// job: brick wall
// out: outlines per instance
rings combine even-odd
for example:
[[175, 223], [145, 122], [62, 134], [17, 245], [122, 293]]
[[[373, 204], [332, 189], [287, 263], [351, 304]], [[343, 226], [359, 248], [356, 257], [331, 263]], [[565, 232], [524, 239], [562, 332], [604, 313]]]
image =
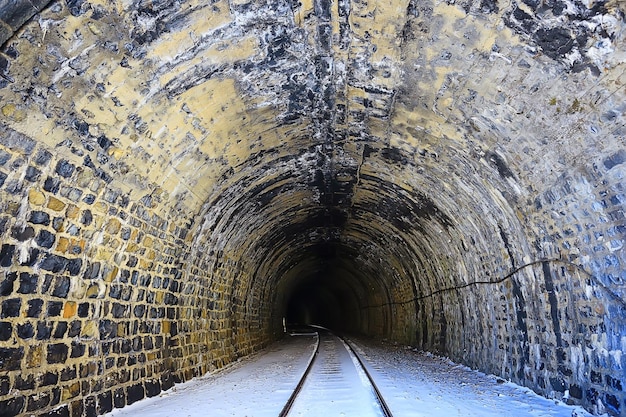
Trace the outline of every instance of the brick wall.
[[624, 16], [622, 3], [456, 1], [255, 3], [182, 1], [135, 2], [121, 7], [106, 0], [40, 2], [16, 1], [0, 6], [0, 274], [0, 414], [94, 415], [138, 400], [248, 354], [280, 336], [287, 302], [301, 281], [323, 277], [337, 300], [345, 290], [348, 310], [332, 306], [358, 332], [442, 353], [469, 365], [522, 383], [549, 397], [566, 399], [598, 412], [624, 414], [624, 261], [624, 74], [623, 70]]
[[181, 313], [179, 298], [183, 289], [185, 238], [188, 228], [182, 225], [187, 220], [165, 210], [156, 193], [134, 201], [117, 188], [105, 171], [98, 172], [73, 155], [59, 157], [57, 151], [5, 127], [0, 136], [0, 198], [2, 202], [0, 266], [0, 360], [2, 364], [0, 406], [3, 416], [37, 412], [46, 415], [96, 415], [158, 393], [184, 377], [170, 364], [177, 353], [171, 351]]

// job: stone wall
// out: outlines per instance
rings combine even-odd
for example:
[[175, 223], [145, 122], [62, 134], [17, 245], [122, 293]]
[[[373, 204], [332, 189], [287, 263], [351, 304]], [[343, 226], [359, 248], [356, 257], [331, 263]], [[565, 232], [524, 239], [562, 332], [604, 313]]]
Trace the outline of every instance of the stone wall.
[[88, 157], [78, 158], [79, 149], [73, 148], [74, 153], [53, 148], [5, 127], [0, 137], [0, 194], [2, 203], [1, 234], [1, 325], [2, 399], [0, 407], [4, 416], [50, 410], [50, 415], [93, 415], [157, 394], [185, 376], [171, 367], [173, 339], [178, 338], [177, 325], [181, 315], [179, 299], [183, 285], [182, 278], [188, 227], [182, 217], [162, 203], [158, 191], [131, 201], [107, 172], [86, 164]]
[[302, 2], [61, 0], [49, 2], [10, 2], [0, 8], [0, 333], [0, 414], [92, 416], [128, 404], [245, 356], [279, 338], [291, 304], [308, 306], [305, 313], [334, 327], [440, 353], [478, 369], [521, 383], [546, 396], [621, 416], [626, 408], [624, 272], [625, 74], [626, 27], [622, 2], [442, 1], [367, 2], [311, 0]]

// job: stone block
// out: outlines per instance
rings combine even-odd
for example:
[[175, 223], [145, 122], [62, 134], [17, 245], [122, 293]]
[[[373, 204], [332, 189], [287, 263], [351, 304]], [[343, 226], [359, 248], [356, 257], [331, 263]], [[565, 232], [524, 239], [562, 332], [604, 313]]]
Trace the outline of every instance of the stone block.
[[[0, 266], [6, 268], [10, 266], [13, 262], [13, 256], [15, 253], [15, 245], [4, 244], [0, 250]], [[7, 294], [2, 294], [5, 295]]]
[[0, 318], [18, 317], [20, 315], [21, 303], [21, 298], [13, 298], [11, 299], [6, 299], [2, 301], [1, 305]]
[[51, 318], [52, 317], [56, 317], [60, 316], [63, 309], [63, 302], [61, 301], [48, 301], [47, 304], [47, 317]]
[[64, 382], [73, 380], [77, 378], [77, 370], [76, 365], [71, 365], [62, 369], [60, 373], [60, 380]]
[[66, 276], [56, 276], [54, 280], [54, 286], [51, 295], [55, 297], [63, 298], [67, 298], [68, 294], [70, 290], [71, 283], [71, 279]]
[[27, 241], [35, 236], [35, 232], [32, 226], [16, 226], [12, 228], [12, 237], [17, 240], [21, 242]]
[[42, 386], [56, 385], [57, 384], [59, 379], [58, 375], [54, 372], [48, 371], [41, 375], [39, 385]]
[[126, 396], [125, 389], [120, 387], [121, 388], [116, 388], [113, 395], [113, 401], [115, 408], [122, 408], [126, 406]]
[[17, 292], [23, 294], [32, 294], [37, 292], [39, 280], [39, 276], [35, 274], [31, 274], [26, 272], [21, 272], [19, 278], [19, 287]]
[[57, 339], [61, 339], [65, 337], [65, 333], [67, 332], [68, 324], [66, 321], [60, 321], [55, 323], [54, 329], [53, 338]]
[[70, 412], [69, 405], [65, 404], [63, 405], [45, 413], [40, 416], [42, 417], [69, 417], [71, 416]]
[[41, 175], [41, 171], [37, 168], [33, 166], [28, 166], [26, 170], [25, 179], [26, 180], [30, 182], [37, 182], [39, 179]]
[[66, 160], [59, 160], [56, 166], [55, 171], [56, 173], [65, 178], [70, 178], [73, 174], [75, 170], [76, 167], [68, 161]]
[[17, 396], [4, 400], [0, 400], [0, 415], [7, 417], [11, 417], [20, 415], [23, 409], [25, 404], [25, 400], [23, 396]]
[[34, 161], [37, 165], [42, 166], [43, 166], [47, 165], [50, 160], [52, 156], [52, 154], [48, 151], [44, 149], [39, 149], [35, 157]]
[[20, 347], [11, 348], [7, 347], [0, 347], [0, 367], [5, 371], [11, 371], [20, 369], [21, 361], [24, 355], [24, 347], [20, 346]]
[[31, 299], [33, 300], [28, 300], [27, 306], [28, 304], [26, 315], [27, 317], [36, 318], [40, 315], [43, 304], [43, 300], [39, 299]]
[[111, 391], [106, 391], [101, 393], [97, 396], [98, 402], [97, 400], [98, 406], [98, 413], [103, 414], [112, 411], [113, 407], [113, 395]]
[[0, 322], [0, 341], [5, 341], [9, 340], [12, 336], [12, 333], [13, 327], [11, 322]]
[[126, 392], [126, 399], [127, 405], [130, 405], [144, 398], [145, 398], [145, 391], [142, 383], [138, 383], [127, 387]]
[[71, 276], [77, 276], [80, 272], [82, 267], [83, 261], [81, 258], [74, 258], [68, 260], [66, 268], [67, 273]]
[[17, 326], [17, 336], [21, 339], [29, 339], [35, 336], [35, 330], [31, 322], [25, 322], [27, 323], [19, 324]]
[[50, 223], [50, 216], [48, 213], [41, 211], [32, 211], [31, 213], [28, 221], [33, 224], [42, 225], [49, 225]]
[[25, 22], [38, 12], [38, 10], [34, 5], [23, 0], [13, 0], [15, 1], [3, 3], [0, 6], [0, 19], [10, 26], [13, 31], [17, 31]]
[[82, 326], [82, 324], [80, 320], [74, 320], [69, 323], [68, 333], [67, 337], [73, 338], [79, 336], [81, 332]]
[[50, 322], [45, 322], [41, 321], [37, 323], [37, 334], [36, 338], [39, 340], [46, 340], [50, 338], [52, 333], [53, 324]]
[[47, 360], [48, 364], [52, 364], [63, 363], [67, 360], [68, 354], [69, 349], [67, 345], [63, 343], [56, 343], [47, 346]]
[[11, 272], [4, 275], [3, 279], [0, 282], [0, 296], [6, 297], [12, 294], [14, 290], [14, 284], [17, 278], [17, 274], [15, 272]]
[[37, 393], [29, 395], [27, 399], [27, 406], [26, 411], [30, 412], [40, 410], [44, 408], [49, 404], [51, 399], [48, 391], [43, 393]]
[[60, 185], [60, 181], [58, 178], [54, 177], [47, 177], [44, 183], [43, 188], [44, 190], [53, 194], [57, 194], [59, 191]]
[[38, 246], [42, 247], [43, 248], [50, 249], [54, 245], [56, 238], [56, 236], [52, 233], [47, 230], [43, 229], [41, 230], [40, 230], [35, 240]]
[[45, 254], [40, 264], [41, 269], [55, 273], [58, 273], [64, 271], [68, 263], [68, 259], [58, 255], [47, 253], [49, 254]]

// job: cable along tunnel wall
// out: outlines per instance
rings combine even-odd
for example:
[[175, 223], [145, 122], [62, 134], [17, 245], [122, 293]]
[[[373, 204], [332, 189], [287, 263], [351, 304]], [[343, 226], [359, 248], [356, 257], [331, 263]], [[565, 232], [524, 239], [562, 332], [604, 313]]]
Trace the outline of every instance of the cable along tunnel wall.
[[624, 75], [623, 71], [624, 13], [619, 3], [498, 4], [491, 2], [408, 2], [388, 4], [313, 1], [295, 3], [110, 2], [96, 1], [12, 2], [0, 9], [0, 238], [0, 414], [91, 415], [129, 404], [231, 362], [278, 339], [290, 305], [311, 288], [310, 314], [342, 329], [432, 351], [527, 386], [543, 394], [619, 415], [624, 412], [626, 330], [624, 306]]

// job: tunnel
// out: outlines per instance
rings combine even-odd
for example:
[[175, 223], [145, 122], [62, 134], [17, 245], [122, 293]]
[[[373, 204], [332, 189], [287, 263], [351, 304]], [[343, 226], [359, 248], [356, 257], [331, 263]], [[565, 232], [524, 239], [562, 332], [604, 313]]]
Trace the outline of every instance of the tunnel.
[[626, 192], [626, 8], [622, 0], [395, 0], [388, 2], [362, 0], [10, 0], [0, 7], [0, 416], [99, 416], [220, 368], [282, 339], [285, 323], [319, 324], [344, 333], [411, 346], [529, 388], [546, 397], [581, 405], [593, 413], [626, 414], [626, 253], [624, 249]]

